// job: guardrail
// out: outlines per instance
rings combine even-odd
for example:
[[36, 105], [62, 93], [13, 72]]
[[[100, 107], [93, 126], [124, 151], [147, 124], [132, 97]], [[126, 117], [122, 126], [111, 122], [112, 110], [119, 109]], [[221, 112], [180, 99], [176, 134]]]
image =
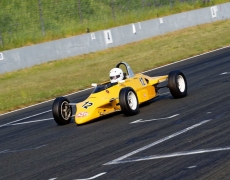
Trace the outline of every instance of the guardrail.
[[[215, 0], [124, 0], [78, 0], [9, 0], [0, 0], [0, 51], [22, 47], [29, 44], [37, 44], [41, 42], [45, 42], [48, 40], [53, 40], [72, 35], [76, 35], [83, 34], [87, 31], [95, 31], [130, 23], [135, 21], [136, 22], [140, 19], [145, 19], [149, 17], [155, 17], [165, 11], [169, 12], [175, 9], [183, 9], [189, 7], [206, 7], [213, 4]], [[221, 0], [221, 2], [227, 2], [227, 0]]]
[[202, 24], [209, 23], [219, 20], [230, 19], [230, 3], [226, 3], [218, 5], [173, 15], [141, 22], [126, 25], [101, 31], [93, 32], [81, 35], [39, 44], [0, 52], [0, 74], [25, 68], [35, 65], [50, 61], [57, 60], [65, 58], [102, 50], [112, 47], [114, 47], [152, 37], [185, 28]]

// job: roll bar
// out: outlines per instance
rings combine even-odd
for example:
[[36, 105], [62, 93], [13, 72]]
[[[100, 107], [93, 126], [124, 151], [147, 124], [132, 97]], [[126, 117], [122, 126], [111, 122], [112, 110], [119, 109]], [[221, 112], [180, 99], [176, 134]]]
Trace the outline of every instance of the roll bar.
[[135, 76], [135, 75], [132, 70], [128, 63], [124, 62], [121, 62], [117, 64], [116, 67], [117, 68], [121, 67], [120, 66], [120, 65], [124, 65], [126, 68], [128, 75], [130, 78]]

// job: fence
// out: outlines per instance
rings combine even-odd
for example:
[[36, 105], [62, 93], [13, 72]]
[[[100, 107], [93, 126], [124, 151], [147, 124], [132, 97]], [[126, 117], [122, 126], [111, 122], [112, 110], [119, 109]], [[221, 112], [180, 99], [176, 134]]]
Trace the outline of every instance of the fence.
[[154, 18], [165, 12], [167, 15], [167, 11], [171, 10], [184, 4], [199, 4], [203, 5], [212, 3], [211, 0], [9, 0], [0, 0], [0, 50], [10, 49], [23, 46], [70, 36], [81, 34], [92, 31], [95, 31], [129, 23], [141, 21], [152, 18]]

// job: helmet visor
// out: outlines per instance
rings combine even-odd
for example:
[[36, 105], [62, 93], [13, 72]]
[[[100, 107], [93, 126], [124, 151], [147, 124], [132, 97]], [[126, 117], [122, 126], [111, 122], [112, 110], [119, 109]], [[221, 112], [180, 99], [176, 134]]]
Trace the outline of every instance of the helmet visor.
[[115, 75], [117, 76], [110, 76], [111, 81], [112, 80], [115, 80], [121, 76], [119, 75]]

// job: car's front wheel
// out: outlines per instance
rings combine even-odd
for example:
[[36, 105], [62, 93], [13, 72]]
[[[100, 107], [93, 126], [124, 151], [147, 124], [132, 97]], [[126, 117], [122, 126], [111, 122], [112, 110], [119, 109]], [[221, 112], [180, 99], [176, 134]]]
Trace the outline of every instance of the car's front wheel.
[[176, 71], [172, 71], [169, 73], [168, 80], [168, 87], [171, 93], [174, 98], [182, 98], [186, 96], [187, 96], [187, 81], [185, 76], [181, 71], [177, 70]]
[[69, 104], [70, 101], [65, 97], [59, 97], [55, 99], [53, 103], [52, 110], [53, 115], [55, 122], [59, 125], [65, 125], [70, 123], [72, 114], [72, 108]]
[[122, 111], [125, 115], [129, 116], [137, 114], [139, 111], [139, 105], [137, 96], [135, 91], [130, 87], [126, 87], [126, 88], [121, 89], [119, 95], [119, 103]]

